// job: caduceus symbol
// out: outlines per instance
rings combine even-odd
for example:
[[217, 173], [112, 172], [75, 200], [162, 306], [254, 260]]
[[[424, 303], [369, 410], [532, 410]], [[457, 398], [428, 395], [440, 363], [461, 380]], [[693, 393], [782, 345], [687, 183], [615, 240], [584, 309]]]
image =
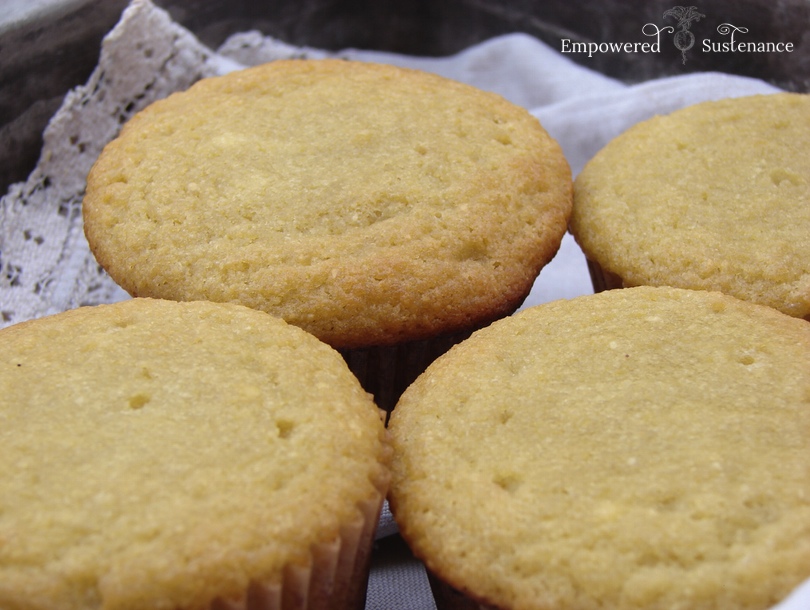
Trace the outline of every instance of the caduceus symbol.
[[677, 6], [664, 12], [663, 17], [672, 17], [676, 19], [679, 29], [674, 36], [674, 46], [681, 51], [684, 65], [686, 62], [686, 51], [692, 48], [695, 42], [695, 38], [692, 32], [689, 31], [692, 22], [700, 20], [704, 15], [698, 12], [697, 8], [693, 6], [687, 7]]

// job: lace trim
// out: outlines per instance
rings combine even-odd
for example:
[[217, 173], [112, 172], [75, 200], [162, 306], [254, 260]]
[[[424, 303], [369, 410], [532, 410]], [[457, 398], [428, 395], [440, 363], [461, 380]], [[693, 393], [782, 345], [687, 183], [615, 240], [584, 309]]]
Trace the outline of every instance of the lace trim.
[[103, 40], [99, 63], [87, 83], [69, 92], [44, 132], [44, 145], [38, 164], [26, 182], [13, 185], [0, 202], [0, 327], [83, 305], [117, 301], [128, 297], [97, 264], [84, 238], [81, 211], [86, 175], [105, 144], [115, 137], [124, 123], [135, 113], [153, 101], [188, 87], [198, 79], [235, 69], [240, 66], [204, 46], [188, 31], [173, 22], [166, 12], [157, 8], [147, 0], [135, 0], [124, 12], [118, 24]]

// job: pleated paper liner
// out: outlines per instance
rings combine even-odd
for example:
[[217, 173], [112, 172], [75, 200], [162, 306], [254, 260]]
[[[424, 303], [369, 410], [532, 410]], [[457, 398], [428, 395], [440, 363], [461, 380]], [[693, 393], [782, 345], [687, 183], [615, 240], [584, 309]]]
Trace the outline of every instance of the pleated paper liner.
[[374, 482], [376, 492], [374, 496], [358, 504], [357, 518], [342, 527], [340, 533], [334, 540], [316, 545], [311, 549], [308, 563], [301, 565], [290, 565], [285, 568], [279, 582], [253, 582], [239, 599], [217, 599], [209, 606], [211, 610], [363, 610], [365, 606], [371, 554], [375, 532], [390, 478], [389, 472], [385, 471]]
[[605, 270], [596, 262], [590, 259], [586, 259], [587, 266], [593, 287], [596, 293], [607, 290], [625, 287], [620, 276], [614, 273]]
[[429, 364], [456, 344], [469, 337], [474, 330], [472, 330], [389, 346], [374, 346], [365, 348], [347, 349], [339, 350], [350, 368], [366, 391], [373, 395], [378, 407], [390, 414], [404, 390], [426, 369]]

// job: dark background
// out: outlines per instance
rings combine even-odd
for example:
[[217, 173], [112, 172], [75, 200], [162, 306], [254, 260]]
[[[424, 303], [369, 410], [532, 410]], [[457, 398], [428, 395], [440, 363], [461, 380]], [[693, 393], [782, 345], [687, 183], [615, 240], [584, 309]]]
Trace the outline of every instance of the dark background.
[[[526, 32], [560, 50], [563, 37], [578, 42], [652, 42], [640, 33], [644, 23], [676, 26], [675, 19], [663, 17], [664, 12], [676, 5], [674, 0], [421, 0], [413, 2], [381, 2], [374, 0], [200, 0], [154, 0], [155, 4], [168, 10], [174, 20], [194, 32], [203, 43], [215, 48], [233, 32], [257, 29], [291, 44], [335, 50], [351, 47], [430, 56], [449, 55], [493, 36], [514, 32]], [[25, 180], [38, 159], [42, 131], [69, 89], [86, 81], [97, 62], [101, 39], [116, 23], [127, 0], [66, 0], [14, 24], [0, 23], [0, 192], [5, 193], [10, 183]], [[695, 0], [696, 9], [705, 17], [689, 26], [697, 41], [684, 65], [670, 35], [662, 38], [661, 53], [599, 53], [590, 58], [586, 55], [568, 54], [572, 60], [627, 82], [698, 71], [719, 71], [760, 78], [790, 91], [810, 92], [810, 0]], [[700, 53], [699, 45], [705, 37], [717, 42], [729, 40], [717, 34], [716, 27], [723, 22], [749, 28], [740, 42], [793, 42], [794, 50], [789, 53]]]

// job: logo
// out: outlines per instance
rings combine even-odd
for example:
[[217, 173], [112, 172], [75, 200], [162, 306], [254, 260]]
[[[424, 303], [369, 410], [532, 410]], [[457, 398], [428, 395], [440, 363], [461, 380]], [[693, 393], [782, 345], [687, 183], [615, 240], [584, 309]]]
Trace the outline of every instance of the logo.
[[686, 64], [686, 51], [690, 50], [695, 44], [695, 36], [689, 29], [693, 21], [698, 21], [706, 15], [699, 13], [696, 7], [692, 6], [688, 7], [677, 6], [662, 13], [664, 18], [671, 17], [677, 20], [678, 31], [673, 35], [673, 41], [676, 48], [681, 51], [682, 57], [682, 63]]
[[661, 53], [662, 34], [672, 34], [673, 43], [676, 49], [681, 52], [682, 64], [686, 65], [687, 51], [693, 49], [704, 54], [733, 53], [774, 53], [793, 52], [794, 42], [755, 42], [740, 40], [744, 34], [749, 33], [749, 28], [724, 22], [716, 27], [716, 33], [729, 39], [718, 42], [703, 37], [700, 45], [696, 47], [696, 35], [691, 31], [692, 25], [708, 17], [694, 7], [675, 6], [663, 13], [663, 20], [675, 20], [676, 26], [666, 25], [660, 27], [654, 23], [646, 23], [641, 28], [641, 34], [647, 37], [648, 41], [606, 42], [578, 42], [567, 38], [561, 40], [561, 53], [566, 54], [587, 54], [589, 59], [596, 54], [617, 53]]
[[746, 34], [749, 30], [745, 27], [739, 27], [729, 23], [724, 23], [717, 26], [716, 31], [723, 36], [729, 36], [729, 40], [720, 42], [715, 42], [707, 38], [702, 41], [702, 50], [707, 53], [773, 53], [792, 52], [795, 45], [791, 42], [753, 42], [749, 41], [743, 42], [735, 39], [736, 34]]

